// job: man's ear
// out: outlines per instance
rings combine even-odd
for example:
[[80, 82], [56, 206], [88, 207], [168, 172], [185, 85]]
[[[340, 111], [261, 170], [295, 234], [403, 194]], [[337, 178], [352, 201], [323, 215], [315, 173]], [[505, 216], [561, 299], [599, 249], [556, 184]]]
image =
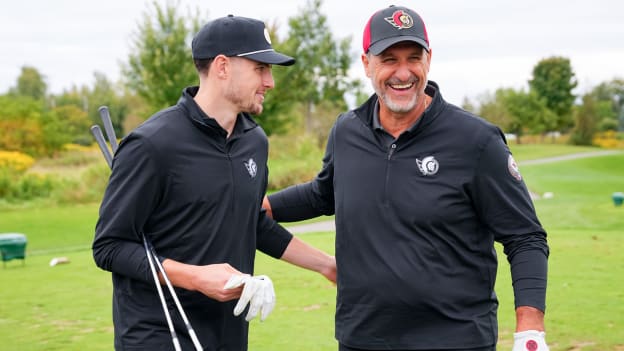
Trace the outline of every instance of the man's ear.
[[427, 71], [428, 73], [431, 65], [432, 53], [432, 49], [430, 48], [428, 52], [428, 60], [427, 67]]
[[370, 78], [371, 76], [369, 72], [369, 59], [367, 54], [365, 53], [364, 52], [361, 56], [361, 60], [365, 71], [366, 76]]
[[211, 68], [214, 72], [217, 78], [224, 79], [228, 77], [229, 73], [230, 66], [230, 62], [229, 58], [223, 55], [219, 55], [217, 56], [216, 56], [212, 65]]

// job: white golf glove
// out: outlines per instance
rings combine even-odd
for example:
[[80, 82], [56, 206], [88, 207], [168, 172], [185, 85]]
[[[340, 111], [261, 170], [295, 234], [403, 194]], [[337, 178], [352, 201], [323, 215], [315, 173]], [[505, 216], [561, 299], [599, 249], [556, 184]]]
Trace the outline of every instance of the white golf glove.
[[512, 351], [550, 351], [545, 341], [545, 332], [541, 332], [534, 330], [528, 330], [526, 331], [514, 333], [514, 345]]
[[244, 275], [233, 275], [224, 286], [224, 289], [232, 289], [244, 285], [242, 293], [240, 298], [234, 309], [233, 313], [236, 317], [241, 314], [249, 302], [249, 309], [245, 319], [250, 322], [260, 311], [260, 320], [263, 322], [272, 311], [275, 305], [275, 294], [273, 284], [270, 278], [265, 275], [254, 276]]

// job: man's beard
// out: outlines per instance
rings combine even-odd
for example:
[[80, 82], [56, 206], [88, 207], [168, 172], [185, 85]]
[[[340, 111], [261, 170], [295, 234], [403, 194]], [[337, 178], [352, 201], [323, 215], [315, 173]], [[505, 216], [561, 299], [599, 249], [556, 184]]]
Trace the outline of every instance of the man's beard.
[[246, 112], [254, 115], [258, 115], [262, 113], [263, 109], [262, 103], [257, 103], [254, 101], [245, 102], [245, 99], [242, 98], [237, 88], [231, 85], [227, 91], [226, 90], [225, 96], [228, 100], [240, 108], [240, 112]]
[[[393, 101], [391, 97], [386, 94], [387, 90], [382, 90], [380, 86], [376, 82], [371, 79], [372, 84], [375, 91], [378, 96], [384, 103], [389, 110], [395, 113], [405, 113], [409, 112], [415, 108], [418, 102], [418, 94], [414, 94], [408, 102], [404, 103], [397, 103]], [[390, 87], [386, 89], [391, 89]]]

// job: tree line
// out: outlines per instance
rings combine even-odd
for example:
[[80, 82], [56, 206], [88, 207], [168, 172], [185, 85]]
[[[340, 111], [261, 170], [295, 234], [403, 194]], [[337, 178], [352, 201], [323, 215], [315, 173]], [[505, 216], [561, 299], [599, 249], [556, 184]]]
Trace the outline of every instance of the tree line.
[[[15, 84], [6, 94], [0, 95], [0, 150], [16, 150], [35, 156], [52, 155], [68, 143], [92, 144], [89, 126], [100, 122], [98, 109], [102, 104], [109, 107], [117, 135], [124, 135], [156, 111], [176, 103], [184, 87], [198, 83], [188, 44], [204, 20], [198, 10], [181, 13], [177, 7], [170, 4], [163, 6], [154, 3], [144, 14], [132, 38], [130, 54], [122, 67], [122, 79], [112, 83], [103, 73], [95, 72], [92, 86], [71, 87], [59, 94], [48, 94], [44, 75], [35, 67], [24, 66]], [[295, 134], [303, 131], [314, 134], [322, 144], [336, 116], [347, 108], [347, 94], [359, 104], [367, 98], [364, 92], [364, 82], [348, 77], [348, 70], [358, 55], [350, 51], [352, 38], [335, 38], [330, 31], [326, 16], [321, 11], [322, 0], [308, 0], [297, 16], [288, 19], [288, 27], [285, 39], [278, 36], [279, 25], [275, 22], [268, 24], [274, 48], [296, 58], [297, 64], [286, 69], [277, 67], [273, 71], [277, 87], [265, 98], [263, 115], [258, 120], [268, 134]], [[574, 96], [573, 91], [577, 84], [570, 60], [564, 57], [550, 57], [539, 61], [534, 67], [527, 91], [501, 87], [493, 93], [485, 93], [474, 102], [465, 99], [463, 107], [499, 125], [505, 132], [514, 134], [519, 138], [527, 134], [545, 134], [551, 132], [570, 133], [572, 143], [590, 145], [595, 132], [610, 130], [624, 130], [624, 80], [616, 78], [600, 84], [582, 96]]]
[[531, 78], [528, 82], [528, 90], [507, 88], [498, 88], [493, 94], [485, 93], [478, 100], [478, 108], [465, 99], [463, 107], [480, 115], [501, 127], [505, 132], [515, 134], [519, 143], [524, 134], [570, 133], [570, 142], [577, 145], [591, 145], [593, 137], [597, 132], [616, 131], [624, 131], [624, 80], [616, 78], [600, 84], [581, 96], [574, 95], [573, 90], [578, 85], [569, 58], [554, 56], [540, 60], [534, 67]]

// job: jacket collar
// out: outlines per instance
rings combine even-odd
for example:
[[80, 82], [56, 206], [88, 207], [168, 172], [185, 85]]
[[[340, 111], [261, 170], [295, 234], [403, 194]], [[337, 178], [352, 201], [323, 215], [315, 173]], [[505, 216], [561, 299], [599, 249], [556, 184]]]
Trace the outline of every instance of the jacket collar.
[[[215, 119], [205, 114], [193, 99], [199, 90], [198, 86], [184, 88], [182, 95], [178, 101], [177, 105], [187, 111], [187, 116], [198, 128], [218, 134], [226, 138], [227, 133], [218, 123]], [[254, 119], [247, 113], [238, 113], [237, 120], [231, 137], [244, 133], [258, 126]]]

